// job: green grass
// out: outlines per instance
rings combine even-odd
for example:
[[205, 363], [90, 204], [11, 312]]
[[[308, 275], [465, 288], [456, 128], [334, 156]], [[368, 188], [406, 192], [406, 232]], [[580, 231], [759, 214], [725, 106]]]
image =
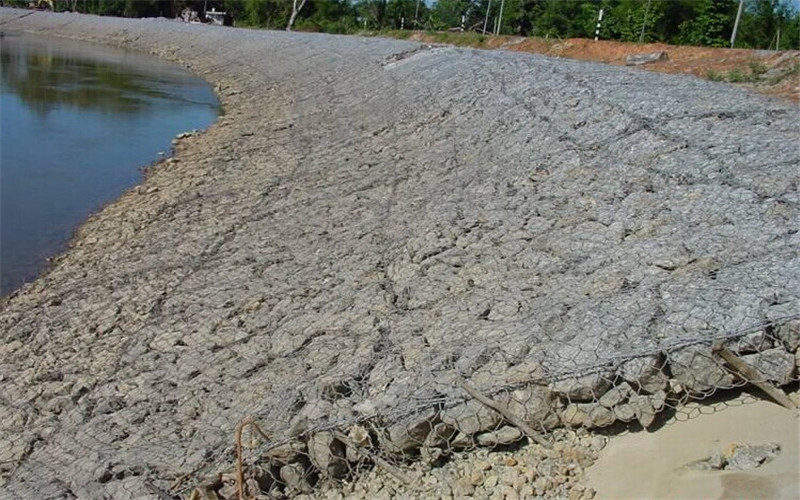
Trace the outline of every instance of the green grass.
[[449, 44], [453, 45], [462, 46], [479, 47], [483, 46], [488, 37], [482, 34], [473, 32], [451, 32], [429, 31], [425, 34], [433, 39], [435, 43]]
[[[764, 64], [758, 61], [751, 61], [746, 69], [741, 67], [734, 68], [727, 72], [718, 72], [714, 70], [710, 70], [706, 73], [706, 77], [712, 81], [719, 81], [731, 83], [752, 83], [761, 81], [768, 69]], [[772, 84], [776, 83], [773, 78], [769, 83]], [[780, 79], [784, 78], [787, 75], [782, 75]]]
[[785, 72], [777, 75], [771, 78], [768, 83], [771, 85], [775, 85], [787, 78], [794, 77], [800, 75], [800, 62], [795, 62], [792, 67]]

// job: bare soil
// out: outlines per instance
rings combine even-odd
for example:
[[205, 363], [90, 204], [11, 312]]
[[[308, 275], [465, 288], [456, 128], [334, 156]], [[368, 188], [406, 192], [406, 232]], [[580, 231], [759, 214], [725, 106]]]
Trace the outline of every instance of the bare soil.
[[[729, 83], [762, 93], [800, 102], [800, 50], [777, 51], [681, 46], [658, 43], [642, 44], [577, 38], [555, 39], [502, 36], [486, 36], [480, 43], [470, 44], [479, 48], [496, 49], [535, 53], [556, 57], [599, 62], [624, 67], [627, 56], [662, 51], [667, 53], [669, 59], [640, 66], [643, 70], [667, 73], [687, 74], [706, 79], [736, 80], [740, 78], [746, 81], [733, 81]], [[410, 39], [425, 42], [437, 41], [431, 34], [420, 32], [414, 34]]]

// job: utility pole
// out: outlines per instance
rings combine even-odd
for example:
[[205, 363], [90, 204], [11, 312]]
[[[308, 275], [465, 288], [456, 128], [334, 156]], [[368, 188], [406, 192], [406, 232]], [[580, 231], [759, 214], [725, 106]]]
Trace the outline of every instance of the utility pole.
[[648, 0], [645, 11], [644, 16], [644, 18], [640, 35], [639, 40], [639, 44], [643, 43], [644, 39], [646, 25], [650, 8], [652, 0]]
[[731, 48], [735, 47], [734, 46], [736, 37], [741, 16], [743, 9], [744, 0], [740, 0], [740, 1], [731, 38]]
[[501, 4], [498, 19], [495, 35], [499, 35], [502, 21], [504, 6], [505, 0], [501, 0]]
[[419, 12], [420, 0], [417, 0], [415, 9], [415, 13], [414, 17], [415, 27], [419, 26], [418, 25], [418, 16]]
[[601, 8], [599, 12], [598, 19], [596, 26], [594, 41], [598, 41], [600, 32], [601, 23], [603, 18], [604, 10]]
[[487, 29], [488, 21], [492, 0], [489, 0], [486, 12], [483, 28], [483, 33], [485, 36]]

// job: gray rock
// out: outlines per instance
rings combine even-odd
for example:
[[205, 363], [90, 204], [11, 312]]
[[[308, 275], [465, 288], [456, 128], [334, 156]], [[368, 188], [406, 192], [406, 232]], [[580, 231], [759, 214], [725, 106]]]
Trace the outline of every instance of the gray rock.
[[313, 434], [309, 439], [307, 444], [308, 454], [312, 464], [320, 471], [323, 476], [335, 478], [339, 478], [345, 476], [349, 471], [349, 465], [346, 459], [346, 448], [344, 443], [334, 437], [331, 432], [324, 431]]
[[776, 339], [782, 342], [788, 351], [793, 352], [800, 346], [800, 314], [800, 301], [789, 301], [770, 306], [767, 311], [767, 319], [773, 326], [774, 332]]
[[800, 345], [800, 319], [795, 319], [793, 320], [789, 320], [778, 327], [775, 332], [775, 336], [781, 341], [787, 350], [793, 352], [797, 350]]
[[610, 377], [602, 372], [588, 375], [560, 380], [552, 383], [550, 387], [554, 393], [563, 399], [572, 402], [586, 402], [598, 400], [611, 386]]
[[655, 62], [669, 60], [667, 52], [663, 51], [658, 51], [650, 53], [629, 55], [626, 58], [626, 66], [635, 66], [653, 63]]
[[289, 487], [301, 493], [309, 493], [314, 490], [310, 481], [310, 473], [301, 463], [293, 463], [281, 466], [279, 473], [281, 480]]
[[607, 408], [612, 408], [626, 401], [633, 392], [630, 385], [626, 382], [622, 382], [622, 383], [609, 389], [599, 400], [599, 404]]
[[646, 392], [653, 393], [663, 390], [667, 387], [668, 378], [664, 371], [666, 364], [661, 356], [655, 355], [635, 358], [625, 362], [621, 365], [619, 373], [624, 379], [634, 387], [639, 387]]
[[266, 462], [266, 464], [260, 465], [252, 465], [248, 467], [248, 472], [252, 479], [257, 484], [258, 488], [261, 492], [269, 492], [275, 484], [277, 479], [273, 474], [273, 470], [270, 466], [270, 462]]
[[505, 426], [497, 430], [480, 434], [477, 437], [477, 441], [480, 446], [493, 447], [493, 446], [510, 444], [519, 441], [523, 436], [522, 432], [515, 427], [509, 426]]
[[773, 460], [781, 451], [780, 445], [773, 443], [761, 445], [735, 445], [734, 449], [726, 458], [726, 464], [724, 468], [727, 470], [735, 470], [739, 471], [755, 469]]
[[265, 460], [273, 460], [285, 464], [296, 461], [300, 455], [306, 454], [306, 445], [299, 441], [290, 441], [286, 443], [275, 447], [269, 450], [264, 455]]
[[439, 447], [445, 445], [453, 436], [457, 432], [455, 428], [443, 422], [439, 422], [434, 425], [432, 430], [425, 439], [424, 444], [425, 447]]
[[607, 426], [614, 422], [615, 416], [613, 412], [597, 403], [574, 403], [566, 406], [562, 413], [562, 421], [569, 426], [576, 427], [595, 428]]
[[465, 434], [475, 434], [487, 430], [496, 428], [502, 419], [502, 416], [494, 410], [476, 400], [470, 400], [465, 403], [446, 409], [441, 412], [441, 420], [449, 426]]
[[636, 417], [636, 413], [634, 409], [631, 405], [627, 403], [623, 403], [616, 406], [612, 409], [613, 414], [616, 419], [624, 422], [628, 422], [632, 420]]
[[450, 447], [457, 449], [470, 447], [475, 446], [475, 442], [471, 435], [459, 432], [455, 436], [450, 443]]
[[546, 387], [536, 385], [514, 390], [500, 401], [505, 404], [510, 414], [526, 423], [534, 429], [552, 429], [560, 425], [560, 420], [557, 412], [559, 402], [554, 393]]
[[379, 438], [385, 449], [391, 453], [401, 454], [407, 452], [418, 449], [424, 444], [426, 438], [433, 429], [434, 425], [438, 423], [439, 415], [436, 410], [431, 409], [404, 419], [389, 426]]
[[763, 464], [771, 462], [775, 457], [779, 455], [781, 450], [780, 445], [772, 443], [761, 445], [739, 444], [734, 444], [728, 447], [726, 452], [714, 451], [709, 457], [692, 462], [683, 467], [689, 470], [729, 470], [742, 471], [753, 470], [762, 466]]
[[794, 380], [796, 372], [794, 355], [787, 352], [781, 347], [779, 347], [755, 354], [742, 356], [741, 359], [748, 364], [754, 367], [759, 373], [763, 374], [765, 380], [775, 382], [779, 385], [785, 385]]
[[734, 377], [725, 367], [723, 362], [712, 355], [708, 347], [693, 346], [674, 351], [669, 354], [669, 365], [674, 379], [686, 389], [693, 392], [702, 393], [717, 389], [733, 387]]
[[688, 463], [683, 468], [687, 470], [696, 470], [700, 471], [717, 470], [722, 470], [725, 466], [726, 463], [724, 455], [719, 451], [715, 451], [708, 457]]
[[660, 391], [651, 395], [632, 395], [628, 403], [633, 410], [636, 418], [644, 428], [648, 428], [654, 421], [657, 414], [663, 409], [666, 399], [666, 392]]
[[728, 349], [737, 354], [746, 354], [759, 352], [773, 348], [773, 340], [766, 333], [763, 329], [739, 337], [727, 340], [724, 344]]
[[435, 462], [441, 458], [445, 454], [441, 448], [423, 446], [420, 450], [420, 456], [424, 462], [431, 464]]

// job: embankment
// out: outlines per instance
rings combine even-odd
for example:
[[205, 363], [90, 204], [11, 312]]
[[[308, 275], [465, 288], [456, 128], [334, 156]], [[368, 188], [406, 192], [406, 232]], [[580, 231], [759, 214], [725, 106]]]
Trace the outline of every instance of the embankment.
[[797, 380], [796, 353], [800, 337], [800, 209], [796, 106], [699, 79], [505, 52], [484, 52], [377, 39], [231, 29], [152, 20], [130, 20], [0, 9], [0, 30], [43, 33], [126, 47], [181, 62], [215, 85], [226, 112], [207, 132], [177, 140], [174, 157], [151, 169], [144, 183], [89, 219], [49, 272], [8, 299], [0, 312], [0, 490], [4, 497], [157, 498], [161, 491], [184, 491], [198, 480], [232, 467], [233, 428], [248, 415], [258, 420], [269, 439], [248, 451], [247, 461], [263, 464], [249, 473], [260, 489], [301, 490], [303, 474], [341, 477], [366, 457], [436, 456], [499, 438], [504, 419], [468, 396], [460, 380], [495, 399], [537, 431], [563, 426], [596, 427], [634, 419], [647, 427], [661, 408], [744, 382], [709, 346], [717, 339], [778, 385]]

